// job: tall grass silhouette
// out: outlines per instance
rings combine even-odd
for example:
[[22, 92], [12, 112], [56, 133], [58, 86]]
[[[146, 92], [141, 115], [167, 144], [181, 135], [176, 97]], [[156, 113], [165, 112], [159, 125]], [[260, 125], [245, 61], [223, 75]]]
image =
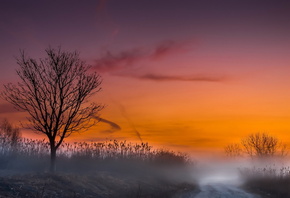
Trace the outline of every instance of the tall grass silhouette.
[[266, 196], [266, 197], [273, 198], [283, 198], [290, 197], [290, 190], [289, 186], [290, 182], [290, 167], [286, 166], [281, 166], [279, 167], [274, 165], [272, 166], [268, 166], [260, 168], [255, 167], [251, 168], [243, 169], [241, 170], [241, 174], [243, 177], [245, 181], [244, 187]]
[[[58, 163], [61, 168], [63, 163], [69, 166], [65, 169], [76, 166], [79, 167], [80, 164], [88, 166], [92, 166], [92, 163], [97, 162], [101, 164], [106, 162], [116, 162], [120, 163], [124, 162], [137, 163], [142, 163], [167, 166], [180, 165], [185, 165], [190, 163], [189, 157], [185, 154], [163, 149], [155, 149], [147, 143], [133, 143], [125, 141], [111, 140], [103, 142], [83, 142], [63, 143], [57, 152], [58, 158]], [[11, 144], [10, 140], [8, 136], [2, 135], [0, 138], [0, 160], [2, 165], [0, 168], [20, 168], [33, 170], [36, 166], [38, 171], [46, 168], [45, 164], [49, 158], [50, 150], [49, 143], [43, 139], [43, 140], [23, 138], [19, 138], [16, 144]]]
[[[58, 150], [57, 166], [57, 172], [53, 173], [49, 173], [50, 148], [45, 139], [41, 140], [35, 139], [20, 138], [12, 145], [8, 136], [2, 135], [0, 139], [0, 191], [7, 194], [7, 197], [97, 197], [127, 198], [129, 197], [136, 198], [168, 198], [180, 193], [188, 193], [197, 188], [190, 175], [188, 167], [192, 165], [187, 155], [163, 149], [155, 149], [147, 143], [133, 143], [125, 141], [111, 140], [103, 142], [82, 142], [64, 143]], [[11, 186], [7, 190], [6, 186]]]

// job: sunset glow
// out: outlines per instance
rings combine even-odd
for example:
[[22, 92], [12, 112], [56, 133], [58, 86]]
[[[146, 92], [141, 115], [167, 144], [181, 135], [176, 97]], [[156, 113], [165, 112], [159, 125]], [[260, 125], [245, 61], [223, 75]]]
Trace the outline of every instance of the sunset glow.
[[[19, 81], [15, 70], [18, 66], [15, 59], [19, 54], [19, 49], [24, 49], [29, 56], [37, 59], [44, 57], [44, 49], [50, 46], [59, 46], [68, 51], [78, 50], [82, 59], [92, 66], [91, 72], [96, 71], [103, 77], [102, 90], [89, 100], [106, 105], [100, 116], [103, 120], [88, 131], [80, 134], [76, 133], [70, 137], [68, 141], [99, 141], [115, 139], [137, 142], [143, 141], [158, 147], [207, 155], [222, 152], [225, 145], [236, 142], [248, 134], [258, 132], [267, 132], [278, 137], [286, 143], [290, 144], [290, 28], [289, 20], [290, 14], [290, 1], [246, 0], [237, 1], [225, 0], [218, 1], [168, 0], [144, 1], [124, 0], [74, 1], [12, 1], [4, 0], [0, 8], [0, 61], [1, 73], [0, 84]], [[0, 118], [7, 118], [15, 124], [25, 120], [26, 114], [15, 110], [1, 98], [0, 109]], [[29, 131], [23, 131], [23, 136], [39, 138], [44, 137]]]

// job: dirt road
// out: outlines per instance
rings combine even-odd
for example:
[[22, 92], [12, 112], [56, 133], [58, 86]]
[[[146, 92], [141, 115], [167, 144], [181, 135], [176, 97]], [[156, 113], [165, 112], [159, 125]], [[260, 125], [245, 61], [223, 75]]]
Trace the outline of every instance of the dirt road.
[[261, 198], [260, 196], [254, 195], [246, 192], [241, 189], [237, 188], [237, 187], [226, 184], [223, 184], [217, 183], [215, 184], [207, 184], [200, 187], [200, 191], [201, 190], [198, 194], [192, 196], [191, 198]]

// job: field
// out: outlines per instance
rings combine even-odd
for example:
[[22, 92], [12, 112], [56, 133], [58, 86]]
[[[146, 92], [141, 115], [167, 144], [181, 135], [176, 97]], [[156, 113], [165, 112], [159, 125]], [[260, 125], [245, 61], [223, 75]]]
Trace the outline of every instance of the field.
[[117, 141], [116, 140], [99, 143], [76, 142], [72, 144], [66, 143], [61, 147], [58, 153], [57, 164], [57, 169], [55, 173], [48, 172], [49, 164], [49, 145], [43, 140], [26, 139], [22, 138], [18, 139], [17, 144], [13, 144], [3, 137], [0, 149], [1, 170], [0, 171], [0, 197], [74, 197], [98, 197], [103, 198], [112, 197], [143, 198], [182, 197], [186, 197], [188, 193], [198, 189], [191, 175], [192, 167], [192, 163], [185, 154], [177, 153], [165, 150], [155, 150], [146, 143], [136, 144]]

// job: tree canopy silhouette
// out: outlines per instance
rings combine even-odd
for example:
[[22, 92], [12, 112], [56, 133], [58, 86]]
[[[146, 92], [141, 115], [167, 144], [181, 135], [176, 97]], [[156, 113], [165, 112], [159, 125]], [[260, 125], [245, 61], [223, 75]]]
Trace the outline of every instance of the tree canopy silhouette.
[[278, 156], [284, 156], [287, 154], [286, 149], [287, 146], [279, 141], [277, 137], [272, 136], [266, 133], [255, 133], [249, 135], [241, 140], [241, 143], [245, 150], [245, 151], [250, 157], [255, 158], [266, 158]]
[[54, 172], [55, 166], [56, 152], [65, 138], [76, 132], [86, 130], [98, 121], [93, 119], [93, 116], [97, 115], [102, 108], [100, 104], [92, 103], [88, 104], [88, 99], [94, 94], [100, 91], [101, 79], [97, 73], [88, 71], [90, 66], [80, 59], [79, 55], [76, 51], [72, 52], [63, 51], [60, 47], [56, 49], [50, 48], [45, 50], [46, 54], [46, 58], [37, 60], [26, 56], [25, 52], [21, 51], [16, 63], [21, 67], [16, 71], [21, 80], [16, 84], [11, 83], [4, 85], [5, 88], [1, 95], [19, 110], [25, 111], [29, 114], [27, 127], [44, 134], [47, 136], [50, 144], [51, 159], [50, 170]]
[[239, 157], [243, 156], [243, 154], [252, 158], [253, 159], [267, 159], [275, 157], [283, 157], [287, 155], [287, 147], [285, 143], [280, 142], [278, 138], [274, 136], [272, 136], [266, 133], [253, 133], [241, 139], [241, 143], [240, 144], [234, 143], [236, 144], [230, 144], [225, 147], [225, 154], [229, 157]]

